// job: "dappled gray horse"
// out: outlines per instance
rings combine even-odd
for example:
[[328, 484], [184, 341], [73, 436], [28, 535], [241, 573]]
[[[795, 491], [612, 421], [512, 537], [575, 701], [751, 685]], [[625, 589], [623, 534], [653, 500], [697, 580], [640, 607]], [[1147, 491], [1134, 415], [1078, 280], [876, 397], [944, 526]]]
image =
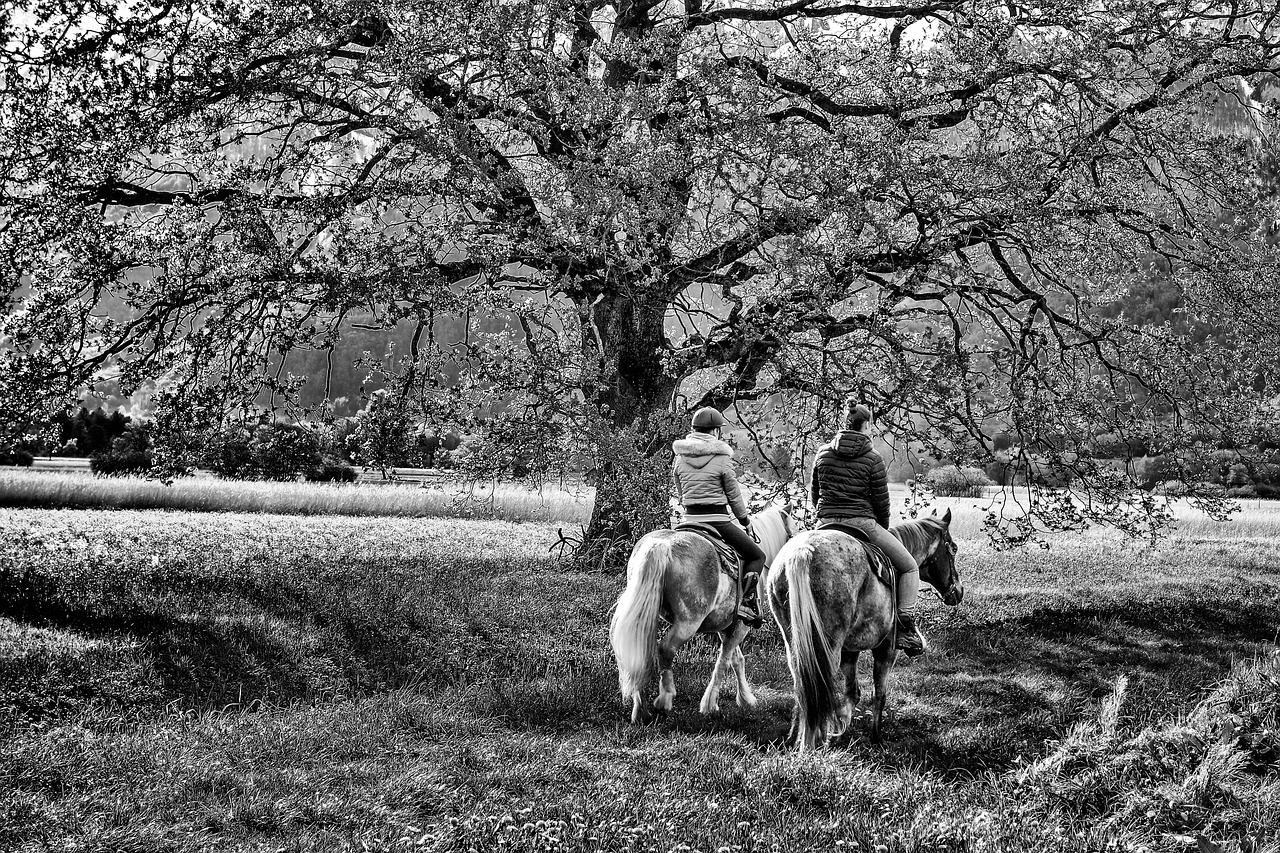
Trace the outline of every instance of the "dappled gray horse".
[[[820, 529], [799, 534], [781, 549], [765, 582], [765, 597], [783, 636], [795, 691], [795, 708], [791, 733], [801, 752], [830, 740], [846, 731], [860, 695], [855, 671], [860, 652], [873, 650], [875, 696], [870, 738], [878, 743], [890, 672], [896, 653], [896, 594], [893, 588], [873, 570], [862, 543], [845, 533]], [[953, 561], [956, 547], [949, 533], [950, 509], [944, 514], [890, 528], [920, 564], [921, 579], [938, 590], [946, 604], [954, 606], [962, 600], [963, 589]]]
[[[619, 671], [619, 684], [623, 698], [632, 701], [632, 722], [649, 722], [654, 714], [643, 707], [641, 692], [653, 673], [656, 657], [659, 673], [659, 692], [653, 708], [660, 713], [670, 712], [675, 695], [673, 660], [680, 647], [696, 633], [717, 633], [721, 639], [721, 647], [699, 708], [704, 714], [717, 712], [721, 673], [730, 665], [736, 673], [738, 704], [752, 707], [757, 703], [746, 675], [740, 643], [751, 629], [737, 620], [737, 582], [722, 571], [718, 551], [705, 537], [695, 532], [663, 529], [646, 534], [634, 547], [627, 568], [627, 587], [619, 598], [611, 623], [611, 639]], [[792, 533], [787, 515], [774, 506], [751, 518], [766, 557], [766, 570]], [[660, 643], [657, 638], [659, 615], [670, 625]]]

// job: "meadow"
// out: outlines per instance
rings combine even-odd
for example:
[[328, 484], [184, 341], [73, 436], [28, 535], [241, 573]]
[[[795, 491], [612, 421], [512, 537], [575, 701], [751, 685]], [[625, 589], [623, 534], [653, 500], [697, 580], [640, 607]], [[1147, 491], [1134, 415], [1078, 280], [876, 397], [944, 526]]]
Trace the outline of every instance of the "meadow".
[[474, 518], [489, 518], [518, 521], [587, 521], [591, 496], [586, 490], [549, 485], [536, 491], [511, 483], [443, 483], [427, 488], [415, 483], [360, 484], [329, 482], [274, 482], [223, 480], [209, 475], [176, 479], [169, 483], [138, 477], [95, 477], [85, 469], [52, 471], [0, 467], [0, 507], [95, 509], [162, 509], [199, 512], [257, 512], [278, 514]]
[[1049, 550], [996, 551], [980, 537], [978, 501], [942, 500], [954, 509], [967, 597], [959, 609], [925, 601], [922, 621], [936, 650], [919, 662], [895, 670], [884, 746], [869, 745], [860, 720], [848, 742], [800, 759], [782, 746], [790, 715], [789, 678], [775, 628], [747, 639], [748, 668], [763, 701], [752, 712], [735, 707], [726, 693], [720, 717], [702, 718], [696, 707], [715, 649], [699, 640], [679, 659], [677, 710], [657, 727], [634, 728], [618, 695], [605, 627], [623, 579], [613, 574], [571, 571], [552, 552], [558, 522], [129, 510], [3, 509], [0, 527], [0, 849], [114, 851], [275, 850], [627, 850], [646, 851], [1279, 850], [1280, 824], [1280, 511], [1257, 505], [1229, 525], [1189, 519], [1179, 534], [1152, 547], [1099, 532], [1055, 541]]

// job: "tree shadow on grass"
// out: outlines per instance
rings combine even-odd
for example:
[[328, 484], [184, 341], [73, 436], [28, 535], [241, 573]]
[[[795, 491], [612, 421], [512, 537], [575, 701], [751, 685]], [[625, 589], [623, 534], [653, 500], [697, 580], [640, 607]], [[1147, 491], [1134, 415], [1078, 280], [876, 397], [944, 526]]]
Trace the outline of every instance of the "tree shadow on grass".
[[1045, 741], [1059, 738], [1102, 698], [1112, 693], [1121, 676], [1129, 681], [1123, 713], [1134, 725], [1173, 715], [1199, 701], [1207, 688], [1227, 674], [1233, 662], [1250, 656], [1274, 639], [1280, 604], [1275, 595], [1223, 595], [1220, 589], [1205, 586], [1200, 596], [1191, 588], [1171, 597], [1143, 596], [1141, 588], [1110, 602], [1038, 611], [1006, 619], [974, 623], [957, 620], [937, 634], [938, 653], [918, 665], [897, 671], [889, 703], [897, 708], [886, 728], [887, 747], [877, 755], [888, 765], [915, 764], [938, 770], [971, 771], [1006, 768], [1022, 757], [1042, 754]]
[[[962, 611], [944, 613], [930, 631], [934, 652], [915, 663], [900, 665], [893, 672], [882, 746], [869, 743], [871, 675], [869, 655], [864, 655], [859, 671], [863, 697], [851, 729], [836, 749], [855, 750], [888, 768], [908, 766], [959, 774], [1010, 768], [1019, 759], [1042, 755], [1047, 741], [1060, 738], [1112, 691], [1121, 675], [1129, 680], [1123, 714], [1137, 726], [1187, 710], [1241, 658], [1247, 658], [1273, 641], [1280, 618], [1280, 600], [1270, 586], [1231, 589], [1205, 585], [1155, 591], [1134, 587], [1110, 599], [1074, 606], [1061, 604], [1002, 618], [971, 619]], [[687, 733], [734, 732], [765, 749], [783, 744], [791, 723], [791, 681], [780, 649], [766, 636], [748, 651], [748, 668], [764, 700], [752, 711], [732, 706], [732, 687], [721, 694], [722, 715], [704, 719], [696, 709], [709, 668], [683, 655], [677, 666], [677, 712], [663, 724]]]
[[[0, 614], [22, 624], [66, 633], [80, 644], [93, 641], [116, 645], [132, 658], [133, 671], [146, 671], [155, 682], [137, 691], [135, 709], [175, 704], [184, 709], [210, 710], [264, 703], [314, 702], [337, 696], [366, 694], [413, 684], [427, 688], [474, 680], [490, 672], [506, 632], [502, 622], [514, 619], [490, 600], [500, 596], [484, 583], [510, 570], [501, 560], [470, 559], [464, 569], [414, 572], [371, 558], [366, 565], [347, 565], [339, 578], [312, 577], [295, 566], [293, 576], [276, 579], [179, 576], [171, 588], [130, 587], [126, 579], [104, 599], [85, 602], [66, 596], [52, 576], [0, 598]], [[75, 701], [51, 702], [45, 694], [18, 711], [27, 718], [54, 716], [97, 699], [119, 707], [121, 698], [99, 689], [113, 674], [71, 667], [66, 685], [45, 685]], [[460, 583], [458, 574], [470, 574], [473, 584]]]

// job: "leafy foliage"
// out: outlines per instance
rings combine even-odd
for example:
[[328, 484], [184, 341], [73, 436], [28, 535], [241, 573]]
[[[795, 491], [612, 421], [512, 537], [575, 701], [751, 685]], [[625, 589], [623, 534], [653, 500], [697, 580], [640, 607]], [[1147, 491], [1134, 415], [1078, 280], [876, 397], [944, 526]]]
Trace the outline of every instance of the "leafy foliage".
[[154, 465], [152, 440], [148, 426], [138, 423], [133, 423], [124, 432], [112, 442], [110, 450], [90, 456], [90, 466], [93, 473], [105, 476], [136, 475], [148, 473]]
[[8, 448], [4, 449], [0, 449], [0, 465], [9, 465], [21, 467], [30, 467], [34, 461], [34, 457], [32, 453], [22, 448]]
[[[1235, 448], [1276, 426], [1276, 166], [1270, 143], [1280, 50], [1271, 3], [1250, 0], [1225, 7], [1141, 0], [1100, 9], [1082, 0], [1006, 5], [970, 0], [905, 4], [409, 1], [387, 9], [330, 0], [303, 5], [265, 0], [249, 14], [217, 1], [97, 9], [91, 28], [73, 12], [30, 0], [0, 24], [10, 59], [0, 132], [0, 274], [10, 309], [0, 323], [0, 444], [24, 439], [89, 385], [123, 393], [157, 390], [155, 468], [166, 478], [190, 470], [199, 449], [185, 440], [262, 400], [296, 409], [306, 378], [289, 373], [290, 354], [326, 355], [357, 326], [388, 331], [392, 344], [359, 360], [373, 388], [448, 425], [499, 417], [508, 470], [613, 448], [596, 437], [600, 422], [635, 431], [621, 453], [593, 459], [610, 482], [638, 451], [648, 472], [673, 435], [662, 413], [710, 403], [762, 420], [767, 407], [790, 409], [806, 440], [833, 427], [833, 403], [852, 391], [867, 398], [899, 439], [936, 458], [985, 465], [1001, 431], [1040, 466], [1033, 488], [1070, 485], [1085, 501], [1035, 500], [1023, 531], [1108, 523], [1133, 530], [1125, 506], [1142, 507], [1135, 483], [1096, 463], [1095, 436], [1158, 453], [1199, 454], [1204, 434]], [[591, 537], [633, 541], [659, 502], [660, 478], [646, 475], [600, 507]], [[384, 468], [406, 424], [379, 403], [355, 443], [362, 460]], [[1138, 317], [1130, 309], [1153, 291], [1164, 313]]]

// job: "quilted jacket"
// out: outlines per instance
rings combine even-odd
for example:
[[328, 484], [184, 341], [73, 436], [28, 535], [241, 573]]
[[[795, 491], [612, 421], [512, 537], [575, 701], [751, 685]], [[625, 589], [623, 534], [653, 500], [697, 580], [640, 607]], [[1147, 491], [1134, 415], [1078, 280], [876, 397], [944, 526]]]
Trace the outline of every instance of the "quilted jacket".
[[840, 431], [832, 441], [818, 449], [811, 475], [811, 494], [819, 518], [840, 517], [873, 518], [883, 527], [889, 527], [890, 509], [886, 469], [880, 456], [872, 447], [869, 435], [854, 431]]
[[674, 460], [672, 476], [677, 498], [683, 507], [694, 505], [728, 505], [734, 516], [741, 520], [747, 516], [748, 508], [735, 474], [732, 461], [733, 449], [723, 441], [705, 433], [692, 432], [684, 438], [673, 442]]

